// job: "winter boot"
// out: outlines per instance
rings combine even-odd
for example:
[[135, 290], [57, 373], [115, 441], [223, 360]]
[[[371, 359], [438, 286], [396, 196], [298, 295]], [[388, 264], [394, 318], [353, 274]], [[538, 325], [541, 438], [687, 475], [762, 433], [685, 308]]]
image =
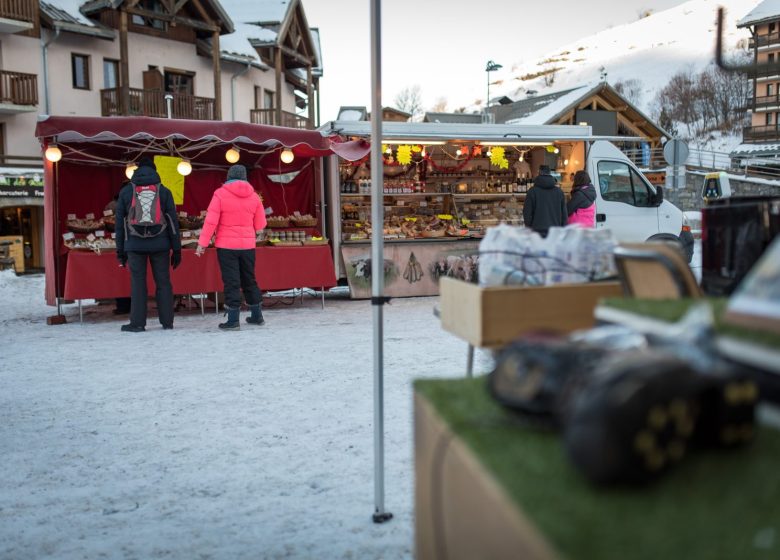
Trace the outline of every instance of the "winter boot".
[[227, 321], [218, 325], [220, 329], [227, 330], [240, 330], [240, 318], [239, 316], [240, 312], [240, 308], [232, 308], [225, 306], [225, 312], [228, 318]]
[[261, 311], [260, 304], [256, 304], [249, 306], [251, 313], [250, 317], [246, 317], [246, 322], [252, 324], [258, 325], [263, 325], [265, 322]]

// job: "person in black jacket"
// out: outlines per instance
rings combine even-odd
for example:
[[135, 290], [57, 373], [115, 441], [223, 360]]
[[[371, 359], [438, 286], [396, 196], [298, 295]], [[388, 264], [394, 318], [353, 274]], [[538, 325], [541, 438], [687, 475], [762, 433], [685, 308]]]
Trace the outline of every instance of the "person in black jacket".
[[[173, 303], [173, 292], [170, 276], [170, 265], [175, 269], [181, 263], [181, 243], [179, 237], [177, 217], [172, 193], [163, 185], [152, 160], [146, 156], [140, 160], [129, 184], [123, 188], [119, 195], [116, 212], [116, 235], [117, 257], [121, 267], [129, 265], [131, 276], [131, 298], [130, 323], [121, 327], [122, 332], [141, 332], [145, 330], [147, 310], [147, 286], [146, 281], [147, 261], [150, 262], [156, 287], [156, 299], [159, 320], [164, 329], [172, 329], [174, 316]], [[156, 185], [160, 215], [156, 215], [157, 207], [146, 208], [147, 212], [141, 220], [137, 220], [138, 204], [133, 207], [134, 193], [137, 187]], [[147, 218], [160, 221], [153, 225], [141, 225]]]
[[565, 226], [567, 222], [567, 213], [565, 197], [563, 192], [557, 185], [551, 174], [549, 166], [541, 165], [539, 174], [534, 181], [533, 187], [527, 193], [523, 209], [523, 215], [525, 226], [534, 230], [545, 238], [550, 227], [557, 226]]

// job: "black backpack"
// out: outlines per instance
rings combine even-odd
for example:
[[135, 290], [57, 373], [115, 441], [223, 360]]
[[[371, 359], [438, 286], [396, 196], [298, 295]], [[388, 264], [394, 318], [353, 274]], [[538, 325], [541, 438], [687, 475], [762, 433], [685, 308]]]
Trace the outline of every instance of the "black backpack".
[[132, 196], [130, 207], [128, 211], [127, 222], [128, 229], [131, 234], [140, 237], [154, 237], [160, 235], [167, 227], [164, 211], [160, 201], [161, 185], [159, 183], [150, 185], [139, 185], [131, 184]]

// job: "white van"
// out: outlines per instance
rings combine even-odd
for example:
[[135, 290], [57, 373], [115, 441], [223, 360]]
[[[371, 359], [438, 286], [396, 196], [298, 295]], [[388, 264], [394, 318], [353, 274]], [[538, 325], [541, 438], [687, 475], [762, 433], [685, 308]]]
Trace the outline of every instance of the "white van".
[[623, 153], [609, 141], [594, 141], [588, 150], [587, 159], [587, 169], [597, 193], [596, 206], [596, 228], [610, 228], [618, 241], [627, 242], [660, 241], [673, 241], [680, 245], [690, 263], [693, 253], [693, 236], [681, 210], [668, 201], [664, 200], [662, 187], [652, 185]]

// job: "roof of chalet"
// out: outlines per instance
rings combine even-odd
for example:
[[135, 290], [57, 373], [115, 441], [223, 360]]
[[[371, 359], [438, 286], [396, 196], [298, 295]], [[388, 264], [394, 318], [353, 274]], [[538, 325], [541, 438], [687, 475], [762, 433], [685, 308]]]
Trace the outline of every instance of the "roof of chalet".
[[[554, 123], [584, 100], [597, 93], [604, 92], [623, 103], [632, 112], [658, 130], [661, 135], [671, 138], [671, 134], [664, 130], [606, 82], [591, 82], [576, 87], [541, 95], [531, 97], [508, 104], [491, 106], [490, 110], [495, 116], [495, 123], [500, 124], [527, 125], [541, 125]], [[422, 122], [459, 123], [481, 123], [482, 115], [478, 113], [435, 113], [427, 112]]]
[[757, 6], [737, 22], [737, 27], [740, 28], [752, 26], [766, 22], [780, 20], [780, 0], [766, 0]]
[[366, 106], [341, 106], [338, 111], [338, 116], [336, 120], [341, 121], [368, 121], [368, 112]]
[[[105, 9], [115, 10], [127, 0], [90, 0], [86, 1], [80, 0], [55, 0], [57, 2], [70, 5], [69, 13], [76, 11], [82, 14], [90, 14]], [[205, 3], [214, 10], [220, 23], [220, 33], [229, 33], [233, 31], [233, 24], [231, 19], [218, 0], [205, 0]]]
[[[222, 53], [237, 55], [251, 59], [256, 66], [267, 67], [260, 59], [254, 47], [277, 46], [279, 32], [287, 18], [293, 17], [293, 0], [253, 0], [249, 2], [242, 0], [220, 0], [222, 4], [233, 17], [235, 30], [232, 34], [220, 36], [220, 46]], [[316, 57], [315, 65], [312, 69], [313, 76], [320, 78], [323, 74], [319, 28], [309, 28], [312, 43]], [[306, 69], [294, 69], [293, 73], [306, 82]]]
[[114, 39], [116, 35], [115, 31], [95, 21], [91, 20], [82, 14], [79, 8], [84, 2], [80, 0], [49, 0], [40, 2], [41, 16], [50, 23], [54, 29], [109, 39]]

